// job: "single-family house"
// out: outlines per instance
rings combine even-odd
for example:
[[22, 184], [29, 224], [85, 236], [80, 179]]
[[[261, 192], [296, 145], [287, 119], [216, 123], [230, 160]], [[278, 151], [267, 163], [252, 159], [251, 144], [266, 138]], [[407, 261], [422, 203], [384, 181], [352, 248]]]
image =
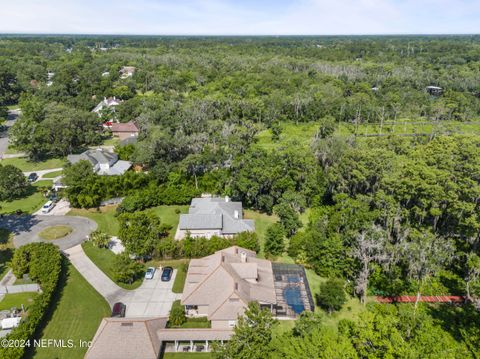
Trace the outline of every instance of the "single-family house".
[[92, 164], [94, 172], [100, 175], [120, 175], [124, 174], [127, 170], [131, 168], [132, 163], [128, 161], [119, 160], [117, 153], [110, 152], [104, 149], [91, 149], [77, 155], [75, 154], [68, 155], [67, 158], [70, 163], [74, 164], [82, 160], [88, 161]]
[[126, 123], [112, 123], [111, 128], [111, 129], [113, 136], [119, 138], [120, 140], [124, 140], [131, 137], [135, 137], [139, 135], [139, 130], [137, 126], [133, 121], [130, 121]]
[[125, 79], [133, 76], [136, 70], [137, 69], [133, 66], [123, 66], [120, 70], [120, 77], [121, 79]]
[[188, 214], [181, 214], [175, 237], [178, 240], [183, 239], [188, 233], [193, 237], [205, 237], [209, 238], [215, 235], [225, 237], [229, 237], [242, 232], [251, 231], [255, 231], [255, 224], [253, 220], [247, 219], [243, 219], [243, 210], [241, 202], [231, 201], [229, 197], [220, 198], [216, 197], [204, 197], [192, 199]]
[[181, 299], [181, 304], [185, 306], [186, 315], [192, 317], [207, 317], [211, 322], [212, 329], [226, 329], [235, 327], [239, 315], [243, 315], [250, 302], [254, 301], [260, 304], [261, 308], [266, 308], [274, 312], [277, 301], [272, 264], [269, 260], [256, 258], [256, 252], [236, 246], [232, 246], [226, 249], [218, 251], [211, 255], [203, 258], [191, 260], [188, 269], [184, 288]]
[[111, 98], [113, 97], [108, 98], [104, 97], [104, 99], [99, 103], [95, 107], [95, 108], [91, 111], [100, 115], [100, 112], [105, 108], [113, 108], [113, 110], [115, 106], [117, 106], [122, 103], [122, 100], [115, 97]]

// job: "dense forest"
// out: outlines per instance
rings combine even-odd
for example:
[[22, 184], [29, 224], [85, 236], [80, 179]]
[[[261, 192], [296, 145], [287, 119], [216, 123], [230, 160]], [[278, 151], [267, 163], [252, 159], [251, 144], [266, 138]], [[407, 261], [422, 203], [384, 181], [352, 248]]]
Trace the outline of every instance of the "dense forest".
[[[204, 191], [230, 196], [252, 209], [278, 216], [279, 222], [267, 232], [267, 256], [287, 255], [325, 278], [342, 278], [347, 294], [358, 296], [364, 303], [370, 295], [463, 295], [469, 302], [461, 306], [430, 306], [418, 303], [407, 306], [371, 306], [355, 321], [343, 321], [335, 329], [323, 324], [324, 318], [304, 317], [291, 332], [272, 338], [249, 332], [248, 325], [244, 329], [245, 338], [271, 349], [271, 357], [451, 358], [480, 357], [480, 133], [475, 126], [480, 126], [480, 36], [249, 37], [25, 37], [0, 38], [0, 117], [6, 117], [6, 109], [19, 104], [23, 112], [11, 131], [12, 144], [35, 160], [59, 157], [102, 143], [107, 137], [101, 126], [112, 114], [93, 115], [91, 111], [105, 96], [122, 99], [113, 116], [121, 122], [136, 121], [141, 131], [137, 143], [116, 149], [121, 157], [141, 166], [145, 173], [103, 178], [80, 166], [65, 171], [70, 201], [78, 207], [94, 207], [108, 197], [127, 196], [118, 212], [133, 212], [160, 204], [183, 204]], [[220, 357], [263, 358], [267, 352], [253, 352], [234, 341], [218, 352]], [[135, 66], [135, 75], [122, 79], [119, 70], [124, 66]], [[313, 129], [307, 134], [297, 135], [300, 128]], [[269, 319], [256, 318], [267, 326]]]

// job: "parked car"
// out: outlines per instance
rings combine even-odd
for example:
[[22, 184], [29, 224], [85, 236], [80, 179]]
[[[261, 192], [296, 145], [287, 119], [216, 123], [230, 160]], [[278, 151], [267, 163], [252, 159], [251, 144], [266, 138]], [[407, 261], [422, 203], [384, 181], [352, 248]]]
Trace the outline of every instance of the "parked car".
[[171, 281], [169, 280], [171, 279], [173, 272], [173, 268], [171, 267], [164, 267], [162, 271], [161, 280], [165, 282]]
[[153, 279], [156, 269], [153, 267], [148, 267], [146, 272], [145, 275], [145, 279]]
[[49, 213], [55, 206], [55, 203], [51, 201], [47, 201], [42, 208], [41, 212], [45, 214]]
[[116, 317], [121, 318], [125, 317], [126, 307], [126, 306], [124, 303], [118, 302], [114, 304], [112, 309], [112, 313], [111, 317]]
[[28, 182], [33, 183], [31, 182], [35, 182], [38, 178], [38, 175], [35, 173], [30, 173], [28, 177]]

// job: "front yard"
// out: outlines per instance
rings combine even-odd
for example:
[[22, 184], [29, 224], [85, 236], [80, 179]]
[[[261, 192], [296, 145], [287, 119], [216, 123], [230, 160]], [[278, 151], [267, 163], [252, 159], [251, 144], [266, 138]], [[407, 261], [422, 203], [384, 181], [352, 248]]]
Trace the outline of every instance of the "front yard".
[[53, 358], [64, 359], [80, 359], [84, 357], [87, 348], [80, 348], [78, 345], [79, 340], [83, 340], [88, 341], [92, 339], [103, 317], [108, 317], [111, 313], [109, 305], [104, 299], [80, 274], [70, 263], [67, 268], [68, 276], [65, 282], [60, 284], [64, 286], [61, 292], [55, 300], [56, 304], [53, 309], [54, 311], [41, 333], [40, 338], [45, 339], [62, 339], [66, 340], [71, 339], [77, 344], [77, 348], [57, 348], [51, 347], [37, 348], [36, 352], [27, 354], [27, 358], [44, 359], [49, 359]]
[[37, 294], [36, 292], [24, 292], [22, 293], [6, 294], [2, 300], [0, 300], [0, 310], [9, 310], [13, 307], [16, 307], [17, 309], [21, 309], [22, 303], [26, 309], [32, 304]]
[[55, 158], [42, 161], [32, 161], [25, 157], [20, 158], [9, 158], [1, 160], [0, 163], [3, 165], [13, 165], [18, 168], [24, 172], [29, 172], [34, 171], [45, 170], [64, 167], [65, 163], [65, 158]]
[[93, 245], [90, 241], [87, 241], [82, 244], [82, 247], [86, 254], [95, 265], [101, 270], [113, 281], [122, 288], [130, 290], [138, 288], [142, 284], [143, 280], [143, 276], [135, 281], [131, 284], [129, 284], [118, 282], [114, 280], [115, 274], [113, 268], [113, 264], [115, 259], [115, 255], [110, 249], [104, 248], [99, 248]]
[[46, 180], [35, 182], [31, 187], [28, 195], [22, 198], [19, 198], [12, 201], [0, 201], [0, 213], [12, 213], [18, 210], [22, 211], [24, 213], [31, 214], [35, 212], [40, 209], [47, 200], [47, 199], [44, 195], [44, 191], [46, 187], [50, 188], [52, 185], [52, 181]]

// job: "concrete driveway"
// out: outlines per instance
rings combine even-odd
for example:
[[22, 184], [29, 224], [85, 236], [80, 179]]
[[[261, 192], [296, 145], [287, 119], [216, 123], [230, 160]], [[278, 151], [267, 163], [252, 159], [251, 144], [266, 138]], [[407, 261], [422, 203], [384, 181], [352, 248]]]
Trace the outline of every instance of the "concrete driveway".
[[130, 318], [145, 317], [153, 317], [168, 316], [170, 310], [173, 302], [181, 297], [181, 294], [176, 294], [172, 292], [172, 288], [176, 274], [175, 270], [169, 283], [160, 281], [161, 274], [158, 269], [153, 280], [145, 280], [140, 287], [134, 290], [126, 290], [118, 286], [93, 263], [84, 252], [80, 244], [65, 251], [70, 261], [75, 267], [85, 278], [107, 301], [112, 307], [114, 303], [119, 302], [126, 304], [126, 317]]
[[[5, 215], [0, 218], [0, 226], [13, 232], [15, 235], [13, 242], [17, 248], [25, 244], [33, 242], [50, 242], [56, 245], [62, 250], [75, 246], [86, 240], [88, 235], [97, 228], [97, 223], [87, 218], [71, 216], [17, 215]], [[39, 232], [48, 227], [58, 225], [66, 225], [72, 227], [73, 231], [66, 237], [52, 241], [48, 241], [41, 239], [38, 235]]]
[[69, 201], [65, 199], [60, 199], [55, 205], [55, 207], [45, 214], [42, 214], [42, 208], [40, 208], [36, 213], [35, 211], [34, 215], [53, 216], [65, 216], [71, 209]]

